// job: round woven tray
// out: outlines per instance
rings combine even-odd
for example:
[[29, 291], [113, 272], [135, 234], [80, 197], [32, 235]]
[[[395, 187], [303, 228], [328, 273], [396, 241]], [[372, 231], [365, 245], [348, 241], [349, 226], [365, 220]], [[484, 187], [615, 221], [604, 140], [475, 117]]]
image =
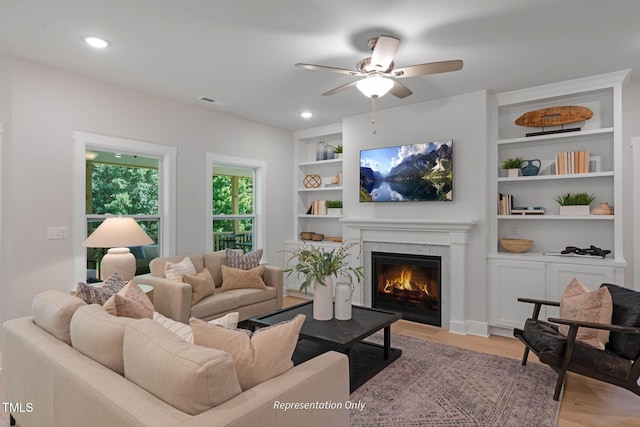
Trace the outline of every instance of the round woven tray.
[[527, 252], [530, 248], [534, 240], [520, 239], [508, 239], [504, 238], [499, 240], [501, 245], [507, 252], [514, 253], [522, 253]]

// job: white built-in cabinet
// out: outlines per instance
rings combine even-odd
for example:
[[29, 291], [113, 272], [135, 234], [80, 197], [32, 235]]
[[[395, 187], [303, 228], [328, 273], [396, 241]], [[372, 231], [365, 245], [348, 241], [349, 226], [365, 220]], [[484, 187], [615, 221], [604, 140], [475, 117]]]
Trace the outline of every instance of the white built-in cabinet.
[[[285, 262], [290, 258], [290, 251], [295, 250], [304, 244], [325, 247], [329, 249], [336, 247], [340, 244], [329, 240], [317, 241], [302, 241], [301, 232], [312, 232], [329, 237], [341, 238], [343, 234], [343, 227], [341, 222], [342, 214], [308, 214], [309, 206], [316, 200], [342, 200], [342, 185], [335, 186], [332, 182], [343, 169], [342, 158], [337, 158], [325, 160], [317, 160], [316, 150], [318, 142], [322, 142], [329, 146], [336, 147], [342, 144], [342, 129], [340, 124], [321, 127], [294, 132], [295, 183], [294, 188], [294, 219], [293, 230], [294, 240], [284, 242], [285, 254]], [[288, 277], [285, 273], [284, 284], [287, 292], [292, 291], [297, 292], [301, 281], [294, 274]], [[315, 175], [320, 177], [321, 181], [319, 187], [306, 187], [304, 182], [306, 175]], [[311, 297], [313, 289], [309, 288], [309, 297]]]
[[[571, 278], [576, 277], [588, 287], [594, 289], [604, 282], [624, 284], [625, 261], [622, 249], [622, 128], [621, 107], [622, 87], [629, 75], [629, 70], [499, 94], [495, 96], [491, 150], [490, 177], [493, 199], [489, 212], [490, 236], [488, 247], [488, 316], [490, 325], [499, 328], [521, 327], [527, 317], [531, 315], [532, 306], [517, 302], [518, 297], [558, 300]], [[524, 113], [548, 107], [573, 105], [587, 107], [593, 111], [593, 117], [587, 121], [565, 125], [565, 127], [581, 127], [581, 131], [525, 137], [526, 133], [535, 130], [516, 125], [514, 121]], [[610, 215], [560, 216], [555, 196], [568, 192], [585, 192], [596, 196], [591, 208], [606, 201], [615, 211]], [[555, 157], [558, 152], [589, 151], [591, 169], [585, 173], [560, 175], [556, 173]], [[501, 162], [510, 157], [541, 160], [542, 168], [537, 176], [508, 177], [505, 171], [500, 168]], [[545, 215], [498, 215], [499, 193], [513, 195], [513, 206], [539, 206], [545, 209]], [[597, 257], [569, 257], [550, 255], [562, 251], [567, 245], [587, 249], [591, 244], [613, 252], [604, 259]], [[500, 238], [517, 238], [535, 240], [528, 252], [520, 254], [506, 252], [498, 243]], [[556, 315], [552, 308], [542, 313], [546, 317]]]

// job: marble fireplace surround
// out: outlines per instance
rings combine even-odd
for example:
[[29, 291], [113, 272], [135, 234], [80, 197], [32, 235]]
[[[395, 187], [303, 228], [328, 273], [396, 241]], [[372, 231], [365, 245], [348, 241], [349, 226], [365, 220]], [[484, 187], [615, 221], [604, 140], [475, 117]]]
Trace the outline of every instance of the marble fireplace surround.
[[345, 228], [345, 239], [351, 241], [360, 241], [364, 251], [358, 262], [364, 267], [365, 275], [362, 288], [358, 288], [354, 293], [353, 303], [371, 307], [371, 251], [378, 251], [442, 256], [442, 327], [454, 333], [466, 334], [466, 253], [469, 233], [477, 221], [473, 219], [434, 220], [430, 219], [411, 220], [401, 219], [365, 219], [343, 218], [342, 222]]

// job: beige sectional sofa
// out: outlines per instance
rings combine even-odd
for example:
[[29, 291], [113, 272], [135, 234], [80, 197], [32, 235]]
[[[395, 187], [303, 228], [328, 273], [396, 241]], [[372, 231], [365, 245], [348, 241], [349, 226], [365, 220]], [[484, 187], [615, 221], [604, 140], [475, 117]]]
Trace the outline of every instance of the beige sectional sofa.
[[216, 287], [215, 293], [191, 305], [191, 286], [186, 283], [166, 279], [165, 272], [166, 262], [179, 263], [185, 256], [157, 258], [150, 262], [150, 273], [135, 277], [135, 283], [154, 286], [154, 305], [157, 311], [165, 316], [180, 322], [188, 324], [190, 317], [208, 320], [218, 317], [230, 312], [238, 312], [240, 321], [282, 308], [283, 294], [283, 270], [278, 267], [266, 265], [263, 280], [267, 286], [267, 290], [255, 289], [236, 289], [224, 291], [220, 291], [220, 287], [223, 283], [221, 265], [226, 263], [225, 251], [218, 251], [210, 253], [188, 255], [198, 272], [206, 267], [210, 272]]
[[2, 386], [3, 402], [20, 403], [22, 409], [10, 414], [18, 426], [88, 426], [96, 427], [129, 426], [302, 426], [346, 426], [350, 422], [347, 409], [328, 410], [324, 409], [281, 410], [282, 403], [345, 402], [349, 399], [348, 361], [345, 355], [333, 352], [323, 354], [243, 392], [239, 387], [232, 358], [225, 352], [188, 343], [151, 319], [134, 319], [111, 316], [100, 305], [86, 305], [82, 300], [60, 291], [45, 291], [34, 298], [33, 316], [10, 320], [3, 324], [3, 365]]

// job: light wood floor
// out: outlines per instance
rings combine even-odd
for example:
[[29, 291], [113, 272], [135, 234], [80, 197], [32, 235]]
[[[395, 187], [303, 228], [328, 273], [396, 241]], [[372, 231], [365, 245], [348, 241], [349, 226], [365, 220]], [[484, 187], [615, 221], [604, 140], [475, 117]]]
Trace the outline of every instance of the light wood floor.
[[[558, 423], [558, 427], [600, 427], [604, 426], [625, 427], [640, 426], [640, 397], [626, 390], [595, 380], [571, 373], [569, 373], [565, 383]], [[493, 335], [488, 338], [469, 335], [465, 336], [451, 333], [443, 329], [409, 321], [401, 320], [392, 325], [392, 332], [430, 341], [456, 346], [476, 351], [518, 359], [521, 359], [524, 347], [517, 339], [497, 336]], [[303, 299], [287, 296], [284, 302], [285, 307], [307, 301]], [[531, 354], [528, 362], [539, 363], [535, 355]], [[553, 397], [549, 395], [550, 402]]]

